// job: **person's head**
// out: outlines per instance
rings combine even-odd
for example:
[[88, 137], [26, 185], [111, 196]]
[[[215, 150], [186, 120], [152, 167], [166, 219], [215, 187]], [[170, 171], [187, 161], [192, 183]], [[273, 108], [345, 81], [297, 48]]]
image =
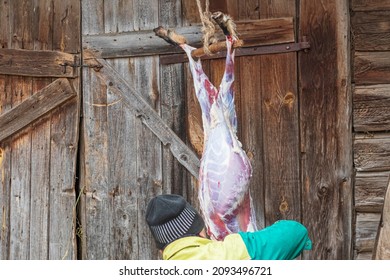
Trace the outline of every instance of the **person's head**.
[[180, 238], [188, 236], [196, 236], [200, 234], [204, 228], [205, 225], [203, 219], [200, 215], [182, 196], [171, 194], [155, 196], [148, 204], [146, 212], [146, 221], [156, 242], [157, 247], [162, 250], [170, 243]]

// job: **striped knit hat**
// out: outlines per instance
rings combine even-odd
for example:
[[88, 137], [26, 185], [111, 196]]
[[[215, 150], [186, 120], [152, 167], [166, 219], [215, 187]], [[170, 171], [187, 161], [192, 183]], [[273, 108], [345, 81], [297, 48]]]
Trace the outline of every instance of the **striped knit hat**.
[[154, 198], [149, 202], [146, 212], [146, 220], [150, 228], [159, 249], [163, 249], [167, 245], [177, 239], [187, 236], [193, 236], [199, 234], [205, 226], [202, 217], [182, 196], [170, 194], [166, 195], [161, 195]]

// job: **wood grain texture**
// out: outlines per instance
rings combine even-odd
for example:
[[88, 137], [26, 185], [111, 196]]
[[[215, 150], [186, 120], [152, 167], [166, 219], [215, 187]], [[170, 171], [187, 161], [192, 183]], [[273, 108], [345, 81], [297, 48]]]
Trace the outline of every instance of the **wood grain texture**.
[[376, 84], [378, 85], [359, 86], [355, 86], [353, 90], [353, 122], [354, 130], [360, 132], [370, 132], [390, 130], [390, 84]]
[[357, 171], [386, 171], [390, 170], [390, 135], [386, 133], [362, 134], [358, 133], [360, 134], [355, 134], [354, 141], [354, 164]]
[[[168, 54], [183, 53], [181, 48], [172, 46], [160, 38], [151, 30], [145, 30], [143, 31], [137, 31], [117, 33], [112, 33], [84, 36], [84, 48], [94, 49], [100, 52], [102, 58], [108, 58], [129, 57]], [[240, 21], [236, 23], [239, 38], [244, 41], [244, 47], [250, 47], [286, 43], [294, 41], [293, 19], [290, 17], [278, 18], [262, 20]], [[191, 26], [181, 27], [174, 28], [175, 32], [184, 36], [189, 44], [195, 47], [200, 47], [202, 43], [201, 25], [195, 25]], [[217, 29], [216, 35], [218, 40], [223, 41], [224, 36], [221, 30]]]
[[389, 52], [384, 51], [380, 51], [376, 52], [371, 51], [369, 52], [355, 52], [354, 59], [354, 75], [353, 80], [356, 85], [373, 84], [383, 84], [390, 83], [390, 57]]
[[381, 213], [365, 213], [357, 212], [356, 219], [356, 237], [355, 250], [357, 254], [364, 252], [369, 252], [372, 257], [372, 252], [374, 248], [375, 240], [377, 233], [378, 226], [380, 221]]
[[354, 51], [390, 51], [390, 26], [389, 22], [390, 14], [390, 9], [389, 11], [357, 12], [352, 14], [351, 19], [351, 25], [354, 43]]
[[390, 173], [389, 171], [385, 172], [357, 172], [355, 179], [355, 189], [354, 193], [355, 203], [355, 210], [361, 212], [374, 212], [379, 213], [382, 209], [388, 180]]
[[[187, 127], [186, 122], [186, 113], [184, 73], [184, 67], [182, 64], [172, 65], [162, 65], [160, 60], [159, 76], [160, 88], [160, 95], [161, 117], [164, 121], [183, 142], [187, 141], [186, 131]], [[192, 176], [176, 159], [169, 150], [169, 147], [163, 146], [163, 150], [162, 175], [163, 173], [162, 190], [163, 193], [168, 192], [185, 195], [185, 190], [184, 186], [188, 185], [188, 177]], [[180, 0], [172, 1], [160, 1], [160, 6], [159, 25], [172, 27], [177, 26], [181, 26], [182, 22], [182, 9]]]
[[75, 61], [75, 56], [71, 54], [55, 51], [34, 51], [24, 50], [4, 49], [0, 49], [0, 74], [23, 76], [42, 77], [67, 77], [72, 78], [77, 76], [78, 70], [73, 68], [70, 66], [64, 67], [63, 64], [73, 65]]
[[2, 141], [41, 117], [68, 100], [76, 96], [76, 93], [67, 79], [59, 79], [54, 82], [22, 102], [6, 113], [0, 115], [0, 125], [2, 129], [0, 133], [0, 142]]
[[[65, 183], [69, 179], [72, 183], [69, 188], [74, 188], [75, 170], [69, 169], [70, 164], [75, 166], [77, 150], [77, 132], [73, 134], [73, 143], [69, 139], [68, 145], [73, 146], [72, 152], [55, 154], [52, 143], [52, 138], [56, 131], [63, 135], [77, 128], [79, 114], [77, 112], [79, 104], [75, 98], [72, 109], [63, 111], [69, 118], [73, 118], [74, 122], [60, 123], [61, 128], [56, 127], [58, 120], [64, 121], [64, 116], [53, 119], [50, 112], [42, 118], [38, 118], [33, 125], [29, 125], [1, 143], [4, 161], [1, 171], [8, 183], [4, 184], [3, 194], [7, 195], [7, 203], [2, 204], [2, 228], [1, 259], [61, 259], [66, 255], [74, 260], [76, 243], [71, 239], [67, 239], [68, 233], [72, 236], [72, 209], [66, 208], [66, 203], [73, 203], [75, 199], [70, 192], [58, 205], [56, 196], [50, 197], [51, 189], [56, 182], [58, 173], [70, 178], [58, 178]], [[41, 90], [52, 82], [50, 76], [59, 71], [49, 67], [61, 63], [57, 57], [68, 59], [73, 64], [73, 56], [62, 52], [80, 51], [78, 39], [70, 39], [76, 32], [72, 34], [63, 34], [71, 31], [58, 27], [68, 24], [68, 20], [72, 21], [72, 33], [74, 26], [78, 26], [79, 1], [71, 0], [57, 4], [52, 1], [40, 0], [29, 1], [21, 0], [17, 0], [10, 2], [0, 2], [0, 8], [1, 18], [7, 19], [2, 21], [2, 32], [0, 33], [3, 51], [7, 53], [8, 65], [12, 62], [12, 66], [25, 67], [20, 72], [7, 74], [19, 75], [3, 79], [6, 93], [1, 105], [4, 109], [2, 113], [11, 113], [13, 109], [23, 105], [25, 101], [40, 96], [33, 93]], [[40, 76], [44, 71], [48, 71], [42, 78], [20, 77], [25, 74]], [[59, 168], [58, 158], [67, 163], [66, 170]], [[43, 102], [43, 108], [31, 108], [21, 111], [29, 113], [33, 110], [48, 109]], [[54, 249], [54, 247], [62, 247], [61, 242], [67, 242], [66, 250]], [[77, 78], [71, 86], [73, 92], [77, 92]], [[56, 203], [54, 208], [50, 209], [51, 200]], [[71, 219], [69, 223], [61, 223], [67, 219], [67, 215]], [[66, 150], [66, 147], [57, 146], [59, 150]], [[47, 69], [43, 70], [45, 62], [48, 62]], [[14, 56], [10, 61], [9, 57], [10, 53]], [[54, 47], [59, 52], [52, 52]], [[55, 224], [61, 224], [58, 228]], [[28, 63], [34, 61], [33, 65]]]
[[350, 5], [352, 10], [355, 11], [375, 11], [390, 10], [390, 1], [388, 0], [351, 0], [351, 4]]
[[176, 136], [166, 124], [162, 121], [158, 115], [139, 94], [137, 90], [133, 89], [109, 64], [102, 59], [97, 59], [104, 69], [97, 72], [97, 76], [103, 81], [108, 81], [109, 89], [120, 97], [121, 99], [130, 110], [134, 111], [144, 124], [148, 126], [160, 140], [165, 145], [170, 145], [170, 149], [177, 159], [180, 162], [195, 176], [197, 177], [199, 166], [199, 160], [193, 152], [187, 148], [180, 138]]
[[[280, 219], [292, 219], [300, 221], [302, 219], [300, 202], [301, 198], [300, 185], [299, 150], [299, 115], [298, 106], [299, 100], [298, 95], [297, 52], [288, 54], [268, 55], [261, 56], [260, 63], [261, 68], [260, 77], [262, 97], [262, 113], [261, 120], [263, 124], [263, 172], [265, 203], [266, 225], [269, 225]], [[285, 17], [285, 16], [296, 17], [296, 1], [259, 1], [260, 7], [260, 18]]]
[[[262, 68], [260, 57], [253, 56], [239, 59], [237, 65], [239, 71], [236, 72], [236, 82], [238, 89], [236, 93], [235, 99], [238, 117], [238, 136], [243, 145], [243, 148], [247, 154], [251, 162], [253, 173], [249, 185], [254, 205], [258, 227], [262, 228], [266, 226], [266, 213], [264, 183], [265, 177], [264, 172], [265, 164], [264, 159], [263, 130], [265, 125], [262, 121], [263, 112], [261, 88], [261, 76]], [[256, 78], [250, 79], [244, 77], [248, 77], [256, 75]]]
[[300, 110], [302, 189], [303, 220], [308, 229], [314, 243], [312, 251], [308, 252], [308, 258], [325, 259], [352, 259], [352, 181], [353, 170], [352, 166], [351, 105], [351, 92], [350, 85], [348, 36], [349, 28], [347, 1], [300, 1], [299, 37], [306, 36], [312, 45], [309, 53], [300, 53], [298, 57], [300, 84]]
[[[0, 213], [1, 228], [0, 239], [0, 259], [5, 260], [9, 258], [9, 246], [10, 212], [10, 203], [9, 198], [10, 194], [11, 172], [10, 165], [11, 167], [11, 155], [10, 142], [5, 141], [0, 144]], [[1, 114], [11, 109], [12, 103], [12, 94], [10, 88], [11, 84], [11, 80], [10, 76], [6, 76], [0, 75], [0, 112]]]

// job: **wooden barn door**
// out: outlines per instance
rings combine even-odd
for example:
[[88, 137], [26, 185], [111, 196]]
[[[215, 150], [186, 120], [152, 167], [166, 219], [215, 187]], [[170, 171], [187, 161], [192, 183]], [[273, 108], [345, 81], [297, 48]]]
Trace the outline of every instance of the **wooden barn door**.
[[[152, 29], [160, 25], [186, 31], [198, 42], [199, 16], [195, 0], [154, 1], [128, 0], [72, 0], [60, 1], [38, 0], [0, 1], [0, 171], [0, 259], [153, 259], [160, 258], [144, 218], [148, 200], [160, 193], [178, 193], [197, 206], [197, 175], [203, 135], [198, 104], [194, 98], [192, 80], [186, 64], [181, 60], [171, 64], [174, 55], [183, 55], [153, 34]], [[314, 244], [313, 250], [304, 254], [303, 259], [351, 259], [352, 181], [350, 83], [348, 70], [348, 18], [347, 1], [277, 0], [210, 0], [210, 10], [220, 10], [232, 15], [238, 24], [247, 20], [261, 21], [261, 28], [253, 29], [255, 44], [236, 57], [236, 100], [239, 123], [239, 137], [252, 162], [254, 169], [251, 185], [259, 227], [264, 227], [279, 219], [301, 220], [307, 227]], [[204, 67], [214, 83], [218, 84], [224, 68], [224, 59], [204, 60]], [[305, 39], [311, 44], [308, 52], [299, 51], [299, 43]], [[259, 48], [268, 43], [275, 47]]]
[[77, 71], [59, 64], [74, 64], [75, 54], [80, 52], [78, 27], [79, 23], [79, 0], [69, 1], [12, 0], [0, 2], [0, 226], [0, 259], [76, 259], [75, 212], [76, 194], [75, 189], [79, 115], [79, 80]]
[[[303, 254], [304, 259], [350, 259], [352, 255], [352, 177], [351, 96], [349, 66], [349, 32], [348, 1], [329, 1], [325, 3], [318, 1], [285, 1], [247, 0], [245, 1], [210, 1], [211, 9], [225, 11], [238, 20], [290, 17], [294, 18], [295, 42], [306, 40], [310, 43], [310, 50], [295, 52], [242, 56], [236, 57], [236, 102], [238, 109], [239, 138], [251, 160], [254, 172], [250, 184], [256, 209], [258, 223], [260, 227], [269, 225], [279, 219], [297, 219], [307, 226], [314, 245], [313, 250]], [[192, 91], [187, 90], [189, 137], [192, 145], [197, 151], [201, 151], [202, 139], [199, 139], [201, 123], [200, 113]], [[212, 60], [203, 64], [213, 82], [218, 84], [223, 73], [224, 60]], [[185, 18], [197, 20], [197, 9], [186, 10]], [[192, 89], [192, 80], [187, 70], [187, 88]], [[191, 5], [189, 0], [182, 5]], [[196, 190], [196, 181], [191, 188]], [[196, 203], [195, 195], [192, 203]]]
[[[83, 229], [81, 236], [81, 259], [153, 259], [159, 257], [145, 220], [146, 205], [150, 198], [160, 193], [175, 193], [184, 195], [191, 203], [197, 205], [197, 189], [196, 170], [202, 149], [203, 136], [199, 106], [194, 97], [192, 79], [180, 53], [171, 46], [156, 40], [152, 29], [160, 25], [195, 35], [193, 24], [200, 22], [196, 2], [192, 0], [159, 1], [116, 0], [114, 5], [105, 1], [82, 1], [82, 30], [84, 63], [90, 66], [83, 70], [83, 114], [80, 162], [80, 190], [81, 194], [80, 219]], [[239, 122], [239, 137], [253, 164], [254, 172], [251, 183], [259, 227], [267, 226], [279, 219], [292, 219], [301, 221], [307, 226], [314, 245], [313, 250], [302, 255], [306, 259], [351, 259], [352, 180], [350, 76], [348, 70], [348, 0], [338, 1], [275, 0], [216, 1], [210, 1], [210, 10], [220, 10], [232, 15], [238, 22], [248, 20], [286, 19], [268, 27], [268, 33], [249, 50], [236, 57], [236, 100]], [[279, 23], [291, 20], [292, 45], [281, 44], [262, 53], [261, 40], [268, 42], [287, 31]], [[203, 60], [204, 68], [214, 83], [218, 84], [223, 72], [224, 59]], [[306, 53], [291, 48], [306, 38], [312, 48]]]

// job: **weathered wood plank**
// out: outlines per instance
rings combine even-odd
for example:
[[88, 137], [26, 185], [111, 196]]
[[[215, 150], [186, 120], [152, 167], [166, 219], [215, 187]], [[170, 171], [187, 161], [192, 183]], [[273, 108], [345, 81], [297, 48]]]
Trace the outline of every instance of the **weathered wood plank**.
[[[9, 199], [10, 206], [9, 221], [10, 230], [9, 241], [9, 254], [7, 258], [17, 260], [25, 260], [29, 259], [30, 227], [30, 214], [31, 194], [30, 190], [31, 170], [31, 159], [30, 155], [31, 151], [31, 136], [26, 129], [23, 132], [13, 138], [10, 144], [11, 156], [11, 161], [10, 169], [11, 171]], [[13, 77], [12, 82], [12, 102], [13, 106], [17, 106], [22, 103], [32, 95], [32, 78]]]
[[390, 26], [389, 22], [390, 14], [390, 10], [388, 11], [360, 12], [353, 13], [351, 17], [352, 31], [354, 42], [354, 50], [359, 51], [390, 51]]
[[[179, 47], [174, 47], [155, 35], [151, 29], [147, 31], [143, 31], [111, 34], [84, 36], [84, 48], [94, 49], [100, 51], [102, 59], [103, 58], [142, 56], [162, 54], [184, 53]], [[273, 19], [250, 21], [240, 21], [236, 23], [240, 39], [244, 40], [244, 46], [249, 47], [294, 42], [293, 18], [278, 18]], [[201, 42], [202, 34], [200, 30], [201, 26], [196, 25], [192, 26], [175, 28], [176, 32], [186, 37], [190, 45], [197, 47], [201, 46]], [[217, 37], [220, 40], [224, 40], [224, 36], [220, 30]]]
[[384, 202], [381, 218], [378, 229], [373, 254], [373, 259], [380, 260], [390, 260], [390, 178], [387, 185], [387, 189], [385, 197]]
[[77, 160], [79, 119], [80, 102], [78, 98], [75, 98], [70, 101], [57, 108], [52, 114], [51, 119], [50, 138], [51, 136], [50, 155], [50, 190], [49, 199], [50, 203], [49, 246], [49, 259], [73, 260], [77, 258], [76, 229], [76, 195], [75, 188]]
[[240, 19], [259, 19], [260, 17], [259, 11], [260, 9], [260, 1], [256, 0], [245, 0], [243, 1], [241, 0], [239, 4], [240, 4], [238, 8], [238, 15]]
[[[235, 97], [236, 109], [238, 116], [238, 132], [239, 140], [242, 141], [243, 147], [247, 154], [252, 164], [252, 177], [249, 184], [254, 205], [258, 228], [266, 227], [265, 202], [264, 184], [263, 137], [263, 133], [264, 123], [261, 121], [263, 113], [261, 85], [261, 61], [260, 57], [253, 56], [239, 59], [236, 74], [236, 81], [239, 91], [237, 91]], [[245, 77], [256, 76], [260, 77], [253, 79], [245, 79]]]
[[101, 59], [96, 59], [103, 67], [96, 75], [105, 83], [107, 83], [109, 89], [120, 96], [125, 105], [135, 112], [145, 125], [147, 125], [156, 135], [164, 145], [170, 145], [170, 149], [173, 154], [178, 160], [182, 164], [196, 177], [198, 176], [199, 166], [199, 160], [195, 154], [184, 144], [180, 138], [175, 135], [172, 131], [161, 119], [155, 111], [149, 104], [145, 102], [143, 98], [129, 85], [127, 81], [122, 78], [105, 60]]
[[[113, 259], [134, 259], [139, 258], [139, 246], [140, 239], [138, 235], [138, 211], [137, 203], [140, 196], [140, 189], [137, 184], [138, 180], [137, 173], [137, 169], [138, 163], [136, 159], [139, 149], [137, 135], [137, 120], [133, 113], [128, 111], [116, 94], [108, 90], [99, 94], [106, 95], [106, 100], [107, 104], [95, 104], [91, 106], [106, 106], [107, 122], [107, 159], [108, 163], [107, 180], [107, 186], [99, 191], [104, 193], [104, 199], [107, 199], [108, 209], [100, 209], [106, 213], [101, 215], [106, 215], [111, 217], [109, 235], [100, 237], [111, 239], [106, 258]], [[124, 1], [115, 1], [111, 2], [104, 1], [104, 18], [105, 32], [126, 32], [133, 31], [137, 14], [137, 5], [135, 1], [128, 0]], [[109, 60], [110, 65], [123, 77], [127, 78], [129, 82], [133, 84], [131, 67], [128, 59], [119, 58]], [[90, 224], [89, 227], [93, 230], [94, 225]], [[93, 248], [87, 248], [91, 250], [96, 250]]]
[[71, 54], [55, 51], [33, 51], [27, 50], [5, 49], [0, 49], [0, 74], [23, 76], [44, 77], [65, 77], [72, 78], [77, 76], [78, 70], [69, 66], [67, 67], [61, 66], [65, 64], [72, 65], [75, 63], [75, 56]]
[[351, 142], [352, 144], [351, 123], [352, 110], [351, 105], [350, 72], [348, 38], [349, 31], [348, 10], [348, 1], [322, 1], [305, 0], [300, 2], [299, 22], [299, 37], [308, 36], [312, 49], [307, 53], [298, 53], [300, 85], [300, 113], [301, 147], [302, 213], [304, 222], [314, 243], [313, 250], [306, 253], [310, 260], [314, 255], [316, 259], [351, 259], [352, 237], [351, 225], [352, 219], [352, 184], [353, 166]]
[[[11, 152], [10, 143], [4, 140], [0, 145], [0, 222], [1, 229], [0, 236], [0, 259], [5, 260], [9, 259], [9, 251], [10, 221], [10, 203], [9, 198], [11, 190], [10, 191], [11, 177]], [[6, 112], [11, 109], [12, 104], [11, 77], [0, 75], [0, 113]], [[2, 12], [0, 9], [0, 13]]]
[[[162, 146], [158, 135], [154, 135], [154, 130], [150, 130], [150, 126], [144, 124], [140, 118], [136, 122], [136, 127], [135, 136], [137, 140], [137, 152], [135, 156], [137, 164], [135, 171], [137, 176], [137, 181], [138, 199], [136, 205], [138, 210], [135, 218], [139, 221], [144, 219], [148, 202], [155, 195], [162, 193]], [[129, 66], [131, 77], [129, 82], [133, 87], [150, 107], [155, 114], [159, 115], [160, 111], [159, 75], [158, 64], [158, 59], [155, 55], [154, 57], [147, 57], [133, 58], [129, 59]], [[134, 9], [134, 30], [150, 30], [158, 25], [159, 8], [159, 1], [148, 2], [148, 1], [137, 0], [133, 1]], [[138, 223], [137, 227], [138, 243], [138, 250], [137, 255], [139, 259], [148, 259], [155, 258], [158, 254], [149, 229], [146, 223]], [[121, 76], [126, 78], [127, 79], [126, 75]]]
[[354, 11], [374, 11], [390, 10], [390, 0], [351, 0], [351, 9]]
[[[49, 208], [50, 202], [49, 198], [50, 188], [50, 163], [50, 150], [51, 140], [50, 136], [51, 114], [49, 113], [35, 121], [31, 128], [31, 166], [34, 166], [31, 169], [31, 195], [33, 207], [31, 207], [31, 225], [33, 225], [30, 230], [30, 252], [29, 259], [38, 260], [45, 260], [49, 259], [49, 222]], [[42, 90], [47, 84], [47, 79], [44, 78], [40, 79], [37, 78], [33, 83], [33, 91], [36, 92]]]
[[380, 212], [383, 207], [384, 198], [390, 172], [357, 172], [355, 179], [355, 196], [354, 194], [355, 202], [355, 210], [359, 212]]
[[[10, 180], [9, 202], [10, 206], [9, 213], [9, 249], [8, 258], [15, 260], [21, 259], [22, 260], [29, 259], [30, 235], [31, 224], [30, 223], [31, 190], [30, 186], [31, 176], [31, 135], [26, 128], [23, 132], [15, 136], [10, 143], [11, 158], [10, 173]], [[34, 47], [31, 25], [32, 19], [32, 14], [23, 12], [32, 10], [32, 1], [22, 0], [10, 1], [9, 37], [13, 39], [9, 41], [9, 48], [14, 49], [25, 49], [32, 50]], [[18, 106], [33, 94], [32, 83], [32, 78], [28, 77], [12, 77], [10, 91], [12, 95], [12, 107]]]
[[299, 220], [301, 216], [299, 189], [299, 154], [299, 134], [298, 123], [299, 119], [298, 108], [298, 99], [296, 65], [296, 54], [282, 54], [284, 55], [267, 56], [261, 57], [261, 65], [265, 68], [261, 70], [262, 78], [263, 112], [262, 116], [263, 130], [264, 160], [265, 164], [264, 169], [265, 178], [266, 214], [269, 225], [279, 219], [290, 219]]
[[1, 141], [15, 133], [53, 109], [76, 95], [76, 93], [70, 84], [67, 79], [58, 79], [51, 84], [16, 106], [11, 110], [1, 115], [0, 116], [0, 126], [2, 129], [0, 132], [0, 141]]
[[[195, 23], [199, 23], [201, 22], [197, 5], [196, 1], [190, 0], [182, 0], [182, 10], [183, 24], [186, 25], [192, 25]], [[205, 4], [205, 0], [200, 0], [202, 7], [203, 11], [204, 10]]]
[[[240, 18], [239, 13], [241, 5], [242, 7], [243, 1], [241, 0], [242, 1], [232, 0], [234, 1], [229, 0], [225, 0], [221, 1], [222, 0], [218, 1], [210, 1], [210, 5], [209, 9], [211, 13], [219, 11], [229, 15], [234, 21], [238, 21]], [[258, 19], [258, 17], [255, 18]]]
[[[159, 70], [160, 94], [161, 117], [168, 126], [184, 141], [186, 140], [186, 122], [182, 120], [186, 120], [185, 101], [184, 65], [180, 64], [175, 65], [161, 65]], [[163, 180], [162, 193], [170, 191], [177, 194], [184, 194], [184, 186], [188, 186], [187, 179], [190, 174], [175, 158], [169, 150], [169, 147], [163, 146], [163, 161], [162, 168]], [[160, 1], [159, 8], [160, 13], [159, 18], [159, 25], [172, 27], [182, 25], [182, 13], [181, 0], [175, 1]]]
[[[103, 259], [112, 259], [110, 248], [114, 233], [112, 229], [113, 209], [111, 201], [108, 195], [111, 190], [108, 188], [109, 184], [109, 169], [108, 152], [109, 132], [107, 107], [113, 100], [108, 101], [110, 95], [104, 83], [97, 77], [92, 69], [86, 68], [83, 72], [83, 118], [81, 146], [84, 149], [80, 151], [81, 178], [80, 186], [84, 186], [84, 193], [86, 194], [81, 196], [80, 205], [80, 221], [83, 227], [83, 233], [81, 237], [81, 258], [90, 260]], [[105, 29], [104, 20], [104, 4], [106, 1], [100, 0], [95, 1], [81, 1], [82, 7], [82, 34], [99, 34], [104, 33]], [[128, 231], [132, 232], [135, 225], [129, 227]]]
[[95, 75], [93, 70], [89, 68], [83, 71], [83, 90], [84, 94], [83, 99], [83, 133], [81, 157], [80, 157], [83, 172], [82, 177], [81, 186], [85, 186], [84, 193], [86, 194], [81, 197], [81, 205], [80, 221], [84, 228], [81, 237], [81, 241], [82, 259], [96, 260], [97, 259], [110, 259], [110, 242], [113, 238], [112, 223], [113, 212], [111, 200], [109, 199], [108, 194], [111, 190], [108, 189], [109, 181], [109, 171], [108, 150], [109, 134], [107, 108], [108, 101], [106, 85]]
[[380, 52], [355, 52], [354, 65], [354, 75], [353, 80], [357, 85], [368, 84], [383, 84], [390, 83], [390, 57], [389, 52], [382, 51]]
[[358, 253], [365, 252], [371, 252], [374, 248], [375, 240], [377, 233], [378, 226], [380, 221], [381, 213], [363, 213], [357, 212], [356, 219], [356, 227], [355, 231], [356, 237], [355, 248]]
[[79, 31], [81, 14], [80, 16], [80, 0], [68, 0], [66, 1], [57, 1], [53, 6], [53, 21], [51, 25], [53, 29], [53, 34], [52, 32], [53, 40], [53, 50], [57, 50], [62, 52], [73, 53], [79, 53], [81, 49], [80, 42], [80, 33]]
[[356, 134], [354, 141], [354, 164], [357, 171], [390, 171], [390, 134], [386, 133], [376, 133], [374, 134]]
[[353, 92], [353, 110], [354, 130], [357, 131], [367, 132], [374, 131], [383, 131], [390, 130], [390, 84], [378, 84], [380, 85], [359, 86], [355, 86]]
[[[261, 119], [263, 126], [263, 158], [264, 162], [263, 175], [265, 202], [266, 226], [280, 219], [288, 219], [301, 220], [300, 186], [299, 153], [299, 130], [297, 58], [297, 53], [276, 55], [265, 55], [260, 58], [261, 72], [262, 112]], [[296, 1], [267, 1], [259, 0], [261, 18], [288, 16], [296, 17]]]

